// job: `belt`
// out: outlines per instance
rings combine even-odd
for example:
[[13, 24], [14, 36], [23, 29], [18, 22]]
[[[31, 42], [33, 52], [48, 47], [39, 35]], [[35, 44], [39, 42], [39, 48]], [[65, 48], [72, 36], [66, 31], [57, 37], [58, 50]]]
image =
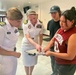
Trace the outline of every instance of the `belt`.
[[34, 39], [33, 37], [32, 39]]
[[16, 47], [14, 47], [14, 51], [16, 52]]

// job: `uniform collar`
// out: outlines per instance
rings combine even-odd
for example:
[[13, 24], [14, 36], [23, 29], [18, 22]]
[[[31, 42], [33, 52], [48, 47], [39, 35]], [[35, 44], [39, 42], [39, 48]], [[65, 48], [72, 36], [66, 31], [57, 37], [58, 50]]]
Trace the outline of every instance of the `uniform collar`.
[[6, 18], [5, 21], [7, 25], [7, 29], [10, 30], [15, 28], [16, 27], [12, 27]]
[[30, 20], [28, 20], [28, 23], [31, 24]]
[[[35, 25], [36, 28], [37, 24], [41, 24], [40, 23], [38, 19], [37, 22]], [[31, 20], [28, 20], [28, 24], [29, 24], [33, 26], [30, 21]]]

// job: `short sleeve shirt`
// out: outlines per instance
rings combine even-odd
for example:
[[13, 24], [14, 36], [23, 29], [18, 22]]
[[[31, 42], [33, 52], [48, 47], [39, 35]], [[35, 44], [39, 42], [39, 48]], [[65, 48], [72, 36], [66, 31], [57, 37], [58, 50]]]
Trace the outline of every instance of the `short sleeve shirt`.
[[55, 22], [54, 20], [50, 20], [47, 25], [47, 30], [51, 31], [50, 32], [50, 38], [52, 38], [56, 32], [60, 27], [59, 21]]
[[43, 28], [42, 23], [38, 22], [40, 21], [38, 19], [37, 22], [35, 26], [32, 25], [29, 19], [27, 24], [23, 24], [23, 28], [24, 38], [25, 40], [24, 41], [29, 44], [30, 44], [26, 37], [25, 38], [25, 34], [29, 34], [32, 39], [36, 42], [38, 42], [38, 36], [41, 34], [43, 34]]
[[6, 23], [4, 26], [0, 26], [0, 47], [1, 47], [6, 50], [10, 50], [13, 51], [17, 41], [19, 34], [18, 29], [16, 27], [12, 27], [9, 23], [7, 19], [6, 19], [5, 23]]
[[[59, 21], [55, 22], [53, 19], [49, 21], [47, 25], [47, 30], [51, 31], [50, 32], [50, 39], [52, 39], [52, 38], [56, 32], [60, 27]], [[54, 49], [54, 47], [50, 47], [53, 49]]]

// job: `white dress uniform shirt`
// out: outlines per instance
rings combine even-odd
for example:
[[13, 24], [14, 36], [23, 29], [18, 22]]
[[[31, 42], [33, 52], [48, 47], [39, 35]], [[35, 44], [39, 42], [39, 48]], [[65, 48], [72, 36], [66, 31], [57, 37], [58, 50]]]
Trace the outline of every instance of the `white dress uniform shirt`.
[[24, 36], [23, 41], [24, 43], [22, 44], [31, 45], [32, 45], [27, 39], [25, 36], [25, 34], [29, 34], [32, 39], [37, 43], [38, 43], [38, 38], [39, 34], [43, 34], [43, 28], [42, 23], [38, 22], [40, 21], [38, 19], [37, 22], [35, 26], [32, 25], [30, 21], [29, 19], [27, 24], [23, 24], [23, 30]]
[[[25, 34], [29, 34], [32, 40], [36, 42], [37, 44], [39, 41], [38, 36], [41, 34], [43, 34], [43, 28], [42, 23], [38, 22], [40, 21], [38, 19], [37, 22], [35, 26], [32, 25], [29, 19], [27, 23], [28, 24], [23, 24], [23, 29], [24, 37], [22, 41], [22, 47], [21, 45], [22, 50], [23, 62], [24, 66], [34, 66], [37, 62], [37, 57], [35, 56], [30, 56], [26, 53], [24, 51], [35, 49], [35, 48], [28, 40], [25, 35]], [[32, 60], [32, 61], [31, 62], [31, 60]]]
[[[19, 35], [18, 29], [16, 27], [12, 27], [7, 20], [6, 18], [5, 23], [7, 23], [3, 26], [0, 26], [0, 47], [6, 50], [10, 51], [14, 51], [14, 49], [16, 45], [17, 40]], [[6, 56], [0, 55], [0, 75], [15, 75], [16, 71], [17, 63], [17, 58], [13, 56]]]

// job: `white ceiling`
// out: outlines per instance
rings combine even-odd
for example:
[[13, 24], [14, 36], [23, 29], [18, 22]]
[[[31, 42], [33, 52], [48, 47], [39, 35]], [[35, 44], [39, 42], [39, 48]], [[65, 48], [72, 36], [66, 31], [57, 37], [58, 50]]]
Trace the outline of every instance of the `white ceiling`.
[[38, 5], [39, 4], [47, 1], [49, 0], [0, 0], [0, 10], [6, 10], [11, 7], [17, 7], [21, 9], [26, 6]]

